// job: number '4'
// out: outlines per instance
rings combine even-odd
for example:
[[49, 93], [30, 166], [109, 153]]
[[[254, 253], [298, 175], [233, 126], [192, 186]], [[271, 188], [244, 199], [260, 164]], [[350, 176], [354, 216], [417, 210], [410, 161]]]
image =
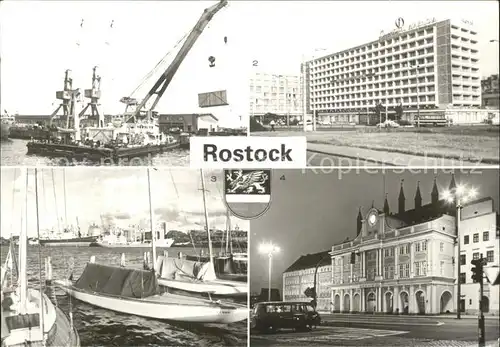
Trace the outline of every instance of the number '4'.
[[285, 180], [285, 175], [282, 175], [280, 178], [280, 180]]

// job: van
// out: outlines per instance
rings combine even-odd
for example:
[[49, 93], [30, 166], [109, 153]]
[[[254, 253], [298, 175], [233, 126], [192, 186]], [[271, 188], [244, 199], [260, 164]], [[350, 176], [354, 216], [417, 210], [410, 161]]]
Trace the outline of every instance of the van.
[[262, 332], [270, 331], [274, 332], [280, 329], [292, 329], [299, 331], [310, 330], [321, 324], [321, 317], [312, 305], [313, 304], [302, 302], [259, 302], [261, 303], [256, 303], [253, 309], [252, 323], [252, 328]]

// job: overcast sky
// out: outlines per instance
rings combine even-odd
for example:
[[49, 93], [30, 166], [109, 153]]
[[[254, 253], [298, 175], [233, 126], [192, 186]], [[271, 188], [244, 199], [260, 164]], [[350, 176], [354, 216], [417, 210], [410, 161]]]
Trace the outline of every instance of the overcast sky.
[[[343, 241], [348, 237], [352, 240], [356, 235], [356, 220], [359, 206], [363, 207], [363, 213], [367, 212], [374, 200], [376, 208], [383, 209], [384, 197], [384, 176], [380, 169], [377, 173], [361, 172], [357, 174], [353, 168], [351, 173], [339, 175], [338, 171], [322, 174], [309, 170], [304, 173], [300, 170], [277, 170], [273, 172], [271, 207], [267, 213], [259, 219], [250, 222], [251, 233], [251, 292], [260, 293], [260, 287], [268, 288], [268, 257], [258, 253], [258, 244], [271, 241], [280, 247], [282, 251], [273, 257], [273, 287], [282, 290], [282, 272], [302, 255], [331, 250], [332, 245]], [[406, 198], [406, 209], [413, 209], [416, 185], [419, 180], [424, 205], [430, 202], [433, 180], [436, 174], [433, 170], [406, 172], [400, 172], [387, 171], [385, 175], [385, 190], [388, 194], [390, 210], [397, 213], [400, 180], [404, 178], [404, 190]], [[488, 196], [494, 199], [496, 208], [499, 202], [499, 193], [498, 170], [486, 170], [482, 173], [464, 174], [456, 171], [456, 182], [475, 187], [478, 192], [478, 198]], [[448, 188], [451, 176], [450, 170], [437, 172], [438, 189], [442, 191]], [[280, 180], [281, 175], [285, 175], [285, 180]]]
[[[381, 30], [392, 31], [396, 19], [401, 16], [407, 25], [433, 17], [439, 20], [452, 18], [472, 20], [479, 34], [482, 76], [498, 73], [498, 43], [490, 43], [489, 39], [498, 39], [498, 1], [424, 1], [420, 2], [402, 1], [367, 2], [355, 1], [229, 1], [229, 5], [215, 16], [185, 60], [157, 108], [160, 112], [212, 112], [225, 122], [235, 121], [249, 106], [246, 91], [246, 78], [250, 72], [263, 71], [279, 74], [297, 73], [304, 55], [308, 58], [335, 52], [377, 39]], [[129, 96], [145, 76], [167, 52], [172, 51], [177, 42], [192, 29], [204, 9], [216, 1], [125, 1], [1, 1], [2, 108], [22, 114], [50, 114], [55, 107], [55, 91], [62, 88], [65, 68], [73, 69], [74, 87], [89, 88], [92, 68], [96, 64], [101, 67], [103, 96], [102, 101], [106, 113], [118, 113], [124, 110], [119, 98]], [[197, 107], [197, 93], [227, 88], [230, 107], [203, 109]], [[158, 72], [135, 96], [141, 100], [158, 76]], [[216, 68], [207, 67], [210, 55], [216, 57]], [[258, 67], [251, 66], [254, 60], [258, 60]], [[324, 47], [326, 52], [313, 52]], [[115, 21], [113, 29], [109, 29], [111, 21]]]
[[[75, 225], [77, 217], [82, 231], [86, 231], [91, 223], [101, 224], [101, 214], [105, 223], [112, 223], [124, 227], [135, 224], [149, 225], [149, 207], [146, 168], [99, 169], [91, 168], [39, 169], [38, 192], [40, 223], [40, 229], [57, 228], [58, 219], [64, 223], [66, 206], [67, 223]], [[158, 169], [158, 171], [151, 170], [151, 184], [154, 218], [157, 222], [166, 221], [168, 229], [187, 231], [193, 229], [202, 230], [205, 226], [200, 174], [199, 170], [183, 169]], [[1, 236], [8, 237], [10, 233], [19, 234], [21, 217], [25, 220], [22, 210], [26, 205], [24, 190], [26, 179], [25, 173], [21, 177], [21, 169], [1, 168]], [[222, 172], [206, 172], [207, 206], [211, 228], [216, 227], [224, 230], [226, 226], [226, 208], [221, 198], [222, 186]], [[29, 168], [28, 234], [32, 236], [36, 235], [34, 185], [34, 170]], [[242, 230], [248, 230], [248, 223], [232, 217], [232, 227], [238, 226]], [[66, 186], [66, 205], [64, 202], [64, 177], [63, 170], [65, 170]], [[216, 182], [212, 182], [211, 176], [216, 176]], [[53, 184], [52, 173], [54, 177], [55, 185]]]

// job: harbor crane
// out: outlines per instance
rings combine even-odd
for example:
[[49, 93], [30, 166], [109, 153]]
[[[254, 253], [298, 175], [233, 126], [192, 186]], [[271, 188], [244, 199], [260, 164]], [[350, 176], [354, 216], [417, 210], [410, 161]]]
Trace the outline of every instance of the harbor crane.
[[[227, 0], [221, 0], [216, 4], [206, 8], [196, 24], [189, 34], [172, 62], [158, 79], [146, 95], [140, 102], [134, 98], [130, 97], [123, 97], [120, 101], [126, 104], [126, 108], [124, 116], [124, 121], [128, 123], [135, 122], [139, 119], [146, 119], [150, 121], [154, 119], [154, 110], [176, 73], [183, 61], [215, 14], [227, 5]], [[146, 108], [147, 103], [152, 99], [151, 105]], [[129, 108], [134, 109], [129, 112]]]

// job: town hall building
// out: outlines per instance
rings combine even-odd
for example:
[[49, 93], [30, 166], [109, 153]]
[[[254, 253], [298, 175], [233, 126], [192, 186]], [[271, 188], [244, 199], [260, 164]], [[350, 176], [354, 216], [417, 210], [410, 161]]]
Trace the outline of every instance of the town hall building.
[[[414, 200], [414, 209], [406, 210], [403, 182], [401, 182], [397, 213], [391, 213], [386, 197], [382, 211], [373, 206], [364, 213], [360, 207], [357, 219], [357, 235], [355, 239], [332, 246], [329, 257], [320, 257], [326, 252], [303, 256], [283, 273], [284, 300], [311, 300], [304, 295], [304, 287], [313, 287], [315, 271], [317, 274], [316, 287], [318, 295], [317, 306], [318, 311], [343, 312], [367, 312], [405, 314], [433, 314], [457, 312], [457, 278], [456, 259], [460, 259], [461, 269], [461, 311], [468, 313], [477, 313], [479, 306], [479, 284], [471, 281], [470, 261], [482, 253], [489, 263], [499, 264], [499, 238], [497, 224], [497, 215], [491, 198], [483, 198], [463, 205], [459, 234], [461, 245], [460, 258], [458, 255], [455, 204], [440, 198], [436, 182], [431, 193], [431, 202], [423, 206], [420, 188], [417, 184]], [[498, 286], [485, 285], [483, 304], [485, 311], [498, 315], [499, 299]], [[454, 177], [451, 178], [450, 189], [456, 188]], [[329, 279], [324, 277], [327, 270], [331, 270]], [[314, 264], [313, 258], [320, 262]]]

